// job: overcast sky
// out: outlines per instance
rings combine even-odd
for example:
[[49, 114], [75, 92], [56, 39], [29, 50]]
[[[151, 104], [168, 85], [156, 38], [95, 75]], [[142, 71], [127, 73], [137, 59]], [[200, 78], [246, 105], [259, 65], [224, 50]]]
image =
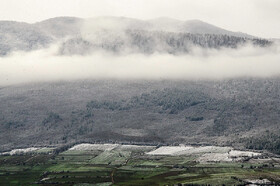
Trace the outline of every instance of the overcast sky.
[[280, 38], [280, 0], [0, 0], [0, 20], [11, 20], [29, 22], [31, 23], [54, 17], [61, 16], [91, 17], [100, 16], [122, 16], [143, 19], [150, 19], [160, 17], [169, 17], [182, 20], [199, 19], [223, 28], [234, 31], [240, 31], [257, 36], [269, 38]]

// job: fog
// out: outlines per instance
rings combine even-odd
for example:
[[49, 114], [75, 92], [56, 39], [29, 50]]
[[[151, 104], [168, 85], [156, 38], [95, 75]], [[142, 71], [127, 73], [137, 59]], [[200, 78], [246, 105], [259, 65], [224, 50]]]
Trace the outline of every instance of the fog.
[[159, 17], [172, 17], [181, 20], [199, 19], [226, 29], [236, 31], [240, 31], [261, 37], [276, 38], [280, 38], [280, 26], [279, 22], [280, 12], [280, 0], [192, 0], [133, 0], [48, 0], [26, 0], [22, 1], [16, 0], [1, 0], [0, 13], [1, 11], [0, 20], [11, 20], [22, 21], [31, 23], [44, 20], [52, 17], [63, 16], [70, 16], [86, 18], [100, 16], [118, 16], [131, 17], [141, 19], [151, 19]]
[[45, 81], [88, 79], [148, 79], [157, 80], [166, 79], [195, 80], [199, 79], [208, 80], [217, 80], [225, 78], [246, 77], [263, 77], [261, 78], [276, 76], [280, 75], [280, 53], [279, 46], [274, 45], [268, 48], [259, 48], [248, 45], [238, 49], [228, 49], [214, 50], [194, 48], [190, 54], [175, 56], [177, 55], [155, 53], [151, 55], [139, 54], [123, 54], [119, 55], [100, 51], [86, 56], [64, 56], [58, 55], [58, 45], [54, 45], [49, 48], [30, 52], [16, 52], [6, 57], [0, 57], [0, 86], [22, 83]]

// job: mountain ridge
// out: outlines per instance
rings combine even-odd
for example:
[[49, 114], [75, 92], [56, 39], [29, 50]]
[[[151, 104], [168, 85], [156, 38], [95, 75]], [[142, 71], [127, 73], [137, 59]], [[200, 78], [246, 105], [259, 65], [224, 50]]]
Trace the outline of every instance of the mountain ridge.
[[[0, 21], [0, 56], [4, 56], [14, 51], [30, 51], [47, 47], [58, 42], [71, 42], [78, 39], [90, 44], [85, 46], [75, 45], [70, 47], [79, 48], [86, 47], [85, 50], [90, 51], [96, 49], [109, 50], [117, 47], [122, 51], [123, 47], [130, 48], [137, 48], [137, 52], [141, 51], [156, 52], [174, 53], [179, 48], [186, 54], [189, 50], [189, 46], [193, 45], [205, 48], [217, 48], [226, 47], [235, 48], [243, 44], [254, 40], [258, 40], [255, 44], [259, 46], [268, 46], [262, 43], [270, 44], [273, 42], [265, 39], [259, 39], [250, 35], [238, 32], [229, 31], [199, 20], [182, 21], [170, 18], [160, 18], [145, 20], [123, 17], [108, 17], [97, 17], [84, 19], [75, 17], [58, 17], [52, 18], [31, 24], [22, 22], [10, 21]], [[181, 38], [182, 34], [189, 34], [193, 35], [187, 39]], [[127, 44], [128, 38], [136, 43], [131, 47], [131, 42]], [[167, 47], [163, 49], [157, 49], [157, 44]], [[134, 31], [133, 36], [127, 34], [127, 30]], [[205, 44], [197, 44], [201, 41], [195, 42], [193, 41], [198, 38]], [[80, 54], [80, 51], [74, 52], [74, 54]], [[93, 45], [96, 47], [91, 48], [87, 48]], [[228, 37], [236, 37], [229, 40]], [[214, 40], [218, 38], [222, 41]], [[95, 43], [99, 42], [98, 47]], [[59, 48], [63, 48], [62, 44]], [[210, 36], [212, 39], [208, 40]], [[212, 43], [216, 43], [214, 46]]]
[[[192, 27], [192, 24], [195, 24], [195, 26], [201, 25], [210, 27], [215, 28], [221, 30], [217, 33], [222, 33], [226, 35], [231, 35], [239, 37], [247, 37], [262, 38], [260, 37], [254, 36], [238, 31], [239, 32], [230, 31], [207, 22], [197, 19], [184, 20], [184, 21], [168, 17], [160, 17], [152, 19], [145, 19], [145, 20], [133, 18], [125, 17], [105, 16], [94, 17], [88, 18], [69, 17], [65, 16], [67, 17], [56, 17], [37, 22], [33, 24], [40, 24], [45, 23], [51, 21], [55, 21], [63, 19], [69, 20], [70, 19], [84, 21], [99, 19], [112, 19], [120, 21], [124, 21], [124, 20], [128, 21], [132, 21], [146, 23], [150, 23], [152, 24], [160, 22], [166, 24], [170, 23], [173, 24], [180, 24], [184, 27], [188, 26]], [[180, 30], [176, 32], [192, 33], [192, 28], [188, 30]], [[203, 32], [201, 31], [197, 33], [204, 34], [213, 34], [216, 32], [212, 32], [210, 33], [206, 31]]]

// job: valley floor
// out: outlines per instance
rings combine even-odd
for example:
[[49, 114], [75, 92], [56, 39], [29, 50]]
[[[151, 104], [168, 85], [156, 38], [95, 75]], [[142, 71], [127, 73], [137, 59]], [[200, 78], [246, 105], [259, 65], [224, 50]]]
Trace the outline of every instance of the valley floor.
[[214, 185], [235, 185], [262, 184], [280, 184], [280, 159], [276, 156], [269, 154], [234, 150], [230, 147], [223, 147], [207, 146], [201, 147], [183, 146], [165, 146], [161, 147], [111, 144], [79, 144], [63, 152], [57, 153], [53, 153], [55, 149], [49, 148], [32, 148], [15, 150], [5, 153], [0, 156], [0, 185], [48, 185], [52, 184], [59, 185], [179, 185], [177, 184], [188, 185], [192, 184], [199, 185], [207, 184]]

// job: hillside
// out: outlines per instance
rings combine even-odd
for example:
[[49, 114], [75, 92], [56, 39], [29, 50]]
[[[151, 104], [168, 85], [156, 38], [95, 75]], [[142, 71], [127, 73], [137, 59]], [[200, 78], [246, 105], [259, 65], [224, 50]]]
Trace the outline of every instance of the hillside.
[[[220, 81], [134, 81], [94, 80], [67, 82], [28, 84], [0, 88], [0, 128], [0, 135], [1, 151], [19, 147], [28, 147], [32, 145], [54, 145], [65, 144], [79, 141], [122, 142], [131, 142], [161, 144], [170, 144], [175, 143], [228, 145], [243, 148], [267, 149], [274, 152], [279, 152], [279, 94], [279, 78], [269, 79], [232, 79]], [[261, 139], [263, 144], [259, 143]]]

